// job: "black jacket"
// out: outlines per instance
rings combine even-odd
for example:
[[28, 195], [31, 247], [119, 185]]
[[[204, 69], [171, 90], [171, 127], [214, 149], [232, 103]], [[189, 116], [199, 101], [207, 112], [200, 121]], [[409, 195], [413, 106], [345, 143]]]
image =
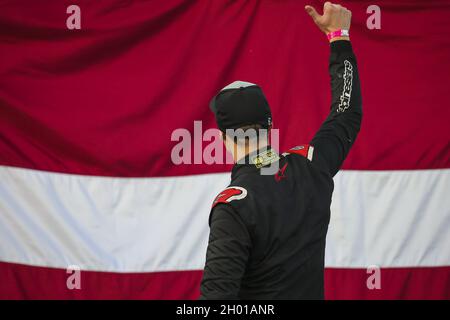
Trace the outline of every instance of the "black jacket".
[[[337, 41], [332, 43], [329, 70], [331, 78], [332, 96], [331, 112], [309, 144], [298, 146], [281, 155], [272, 150], [262, 153], [251, 154], [246, 157], [246, 164], [236, 164], [233, 169], [230, 186], [216, 197], [210, 216], [210, 234], [205, 267], [201, 287], [201, 299], [324, 299], [324, 264], [325, 242], [330, 216], [330, 207], [333, 188], [333, 177], [338, 171], [349, 151], [359, 131], [362, 116], [360, 87], [356, 61], [349, 41]], [[261, 174], [261, 161], [277, 165], [279, 169], [275, 174]]]

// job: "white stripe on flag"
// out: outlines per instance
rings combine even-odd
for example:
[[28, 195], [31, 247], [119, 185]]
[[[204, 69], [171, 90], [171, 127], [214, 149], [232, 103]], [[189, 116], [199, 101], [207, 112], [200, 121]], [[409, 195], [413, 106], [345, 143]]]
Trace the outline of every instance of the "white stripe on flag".
[[[208, 233], [207, 220], [211, 201], [229, 182], [229, 173], [161, 178], [117, 178], [74, 175], [0, 166], [0, 261], [61, 268], [75, 264], [86, 270], [121, 272], [140, 272], [203, 269]], [[450, 266], [450, 196], [450, 169], [441, 170], [393, 171], [342, 171], [336, 176], [329, 235], [327, 241], [326, 265], [334, 267], [364, 267], [374, 264], [385, 267], [420, 266]]]

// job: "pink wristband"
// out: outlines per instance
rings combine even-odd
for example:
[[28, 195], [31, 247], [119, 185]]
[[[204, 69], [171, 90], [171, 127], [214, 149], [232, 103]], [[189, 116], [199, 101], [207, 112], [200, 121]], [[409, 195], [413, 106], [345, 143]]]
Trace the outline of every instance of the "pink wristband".
[[340, 37], [347, 36], [348, 38], [349, 34], [349, 30], [344, 29], [341, 29], [334, 31], [327, 34], [328, 41], [336, 37]]

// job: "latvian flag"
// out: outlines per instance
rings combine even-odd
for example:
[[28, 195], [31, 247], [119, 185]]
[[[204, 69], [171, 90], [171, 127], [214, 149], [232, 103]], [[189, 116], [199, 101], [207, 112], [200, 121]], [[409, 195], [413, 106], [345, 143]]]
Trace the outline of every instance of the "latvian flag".
[[[205, 150], [212, 140], [206, 133], [216, 125], [208, 106], [209, 99], [224, 85], [240, 78], [261, 85], [272, 108], [274, 128], [279, 129], [280, 151], [309, 142], [328, 112], [331, 97], [328, 70], [329, 49], [327, 40], [304, 12], [305, 1], [208, 1], [174, 0], [162, 1], [17, 0], [0, 2], [0, 299], [197, 299], [209, 234], [208, 215], [213, 199], [230, 181], [230, 164], [208, 163], [194, 151]], [[450, 299], [450, 30], [448, 1], [385, 1], [371, 7], [367, 1], [344, 1], [353, 12], [351, 38], [358, 59], [363, 98], [364, 118], [360, 135], [336, 180], [327, 242], [325, 285], [327, 299]], [[187, 163], [173, 163], [173, 151], [182, 140], [173, 132], [187, 133]], [[318, 7], [322, 1], [311, 1]]]

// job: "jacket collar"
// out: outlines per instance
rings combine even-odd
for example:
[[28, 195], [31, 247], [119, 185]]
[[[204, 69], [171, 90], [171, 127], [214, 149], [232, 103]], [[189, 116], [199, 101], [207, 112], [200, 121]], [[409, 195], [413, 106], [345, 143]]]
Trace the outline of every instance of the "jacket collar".
[[233, 180], [244, 173], [259, 172], [262, 167], [269, 165], [274, 162], [279, 160], [280, 158], [279, 154], [269, 145], [269, 146], [261, 148], [250, 153], [236, 163], [233, 167], [231, 175], [231, 179]]

